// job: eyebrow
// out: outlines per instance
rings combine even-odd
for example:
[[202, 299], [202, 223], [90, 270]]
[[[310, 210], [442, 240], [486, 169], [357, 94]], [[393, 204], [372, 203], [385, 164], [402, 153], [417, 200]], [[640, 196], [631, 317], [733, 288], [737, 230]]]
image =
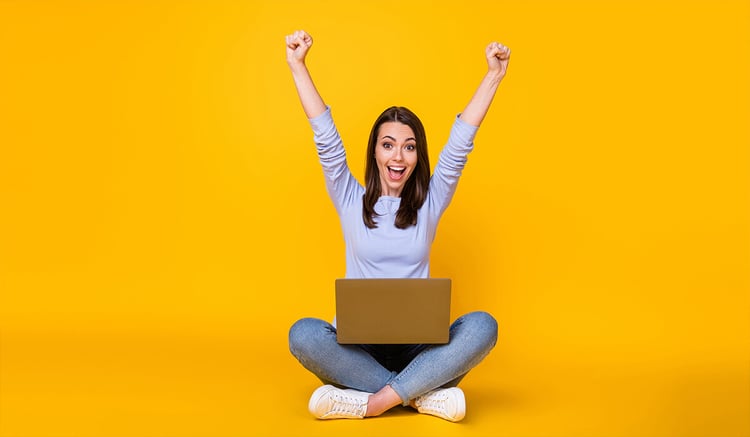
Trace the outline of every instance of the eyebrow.
[[[392, 141], [396, 141], [397, 140], [393, 137], [388, 135], [384, 135], [381, 139], [387, 139], [385, 138], [392, 140]], [[413, 140], [415, 141], [417, 140], [413, 137], [409, 137], [404, 140], [405, 141]]]

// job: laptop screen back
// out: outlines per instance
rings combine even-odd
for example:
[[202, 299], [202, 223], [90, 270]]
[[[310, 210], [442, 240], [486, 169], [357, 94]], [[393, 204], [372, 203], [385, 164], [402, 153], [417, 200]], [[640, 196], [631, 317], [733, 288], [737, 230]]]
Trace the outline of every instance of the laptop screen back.
[[342, 344], [443, 344], [448, 342], [450, 322], [450, 305], [451, 279], [433, 278], [423, 279], [410, 278], [406, 279], [336, 279], [336, 303], [337, 341]]

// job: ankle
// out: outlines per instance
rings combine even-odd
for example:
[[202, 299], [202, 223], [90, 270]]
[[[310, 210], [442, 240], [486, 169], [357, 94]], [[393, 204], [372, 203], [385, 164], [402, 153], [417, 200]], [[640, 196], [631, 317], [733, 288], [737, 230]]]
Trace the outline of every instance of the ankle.
[[369, 396], [366, 408], [365, 417], [375, 417], [380, 415], [384, 413], [389, 408], [384, 405], [382, 401], [382, 397], [373, 394]]
[[368, 398], [368, 401], [366, 406], [365, 417], [374, 417], [379, 415], [383, 413], [381, 412], [377, 412], [375, 406], [373, 402], [373, 396], [375, 396], [371, 394]]
[[372, 417], [379, 416], [393, 407], [402, 403], [400, 398], [390, 386], [386, 386], [376, 393], [369, 395], [365, 417]]

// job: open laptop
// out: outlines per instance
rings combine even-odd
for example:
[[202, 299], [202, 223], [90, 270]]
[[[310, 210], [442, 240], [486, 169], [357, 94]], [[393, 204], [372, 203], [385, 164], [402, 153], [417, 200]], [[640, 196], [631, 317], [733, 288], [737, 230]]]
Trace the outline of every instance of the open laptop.
[[336, 315], [337, 341], [341, 344], [443, 344], [449, 341], [451, 286], [451, 280], [446, 278], [429, 278], [425, 279], [410, 278], [406, 279], [336, 279]]

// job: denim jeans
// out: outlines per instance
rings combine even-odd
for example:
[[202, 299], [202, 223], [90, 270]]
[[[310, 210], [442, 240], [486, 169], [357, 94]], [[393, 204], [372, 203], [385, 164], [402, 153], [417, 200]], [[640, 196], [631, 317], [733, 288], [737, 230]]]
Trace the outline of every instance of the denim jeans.
[[485, 312], [473, 312], [462, 316], [451, 325], [449, 343], [437, 345], [346, 345], [338, 344], [336, 338], [336, 328], [326, 321], [313, 318], [305, 318], [298, 321], [291, 327], [289, 334], [290, 351], [302, 365], [318, 377], [324, 383], [374, 393], [389, 384], [407, 406], [412, 399], [436, 388], [456, 386], [462, 378], [490, 352], [497, 340], [497, 323], [491, 315]]

